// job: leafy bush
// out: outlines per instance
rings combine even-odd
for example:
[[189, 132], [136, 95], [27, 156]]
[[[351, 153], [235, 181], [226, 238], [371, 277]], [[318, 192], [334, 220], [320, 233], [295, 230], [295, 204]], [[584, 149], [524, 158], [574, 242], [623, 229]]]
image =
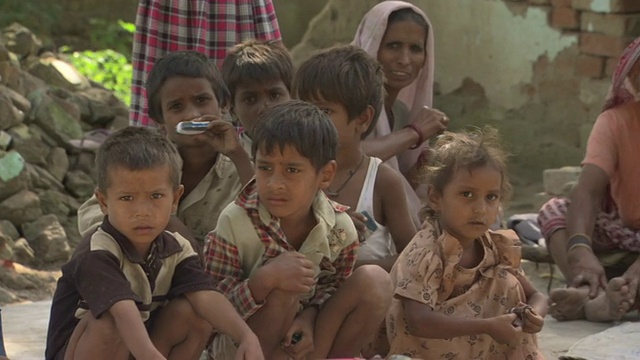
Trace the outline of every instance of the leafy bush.
[[75, 52], [71, 53], [68, 60], [77, 68], [79, 72], [96, 82], [100, 83], [106, 88], [114, 92], [116, 96], [122, 100], [125, 104], [130, 105], [130, 95], [132, 71], [132, 65], [126, 56], [113, 50], [108, 49], [104, 50]]
[[[130, 56], [131, 46], [126, 44], [131, 44], [132, 36], [136, 25], [119, 20], [117, 24], [109, 24], [101, 20], [97, 20], [91, 24], [98, 26], [90, 34], [93, 43], [101, 46], [102, 50], [71, 51], [69, 47], [61, 47], [61, 52], [66, 53], [70, 62], [78, 71], [92, 80], [101, 84], [112, 92], [126, 104], [130, 105], [130, 93], [132, 73], [132, 68]], [[130, 35], [128, 41], [120, 41], [123, 32]], [[115, 29], [120, 29], [119, 35], [114, 35]]]

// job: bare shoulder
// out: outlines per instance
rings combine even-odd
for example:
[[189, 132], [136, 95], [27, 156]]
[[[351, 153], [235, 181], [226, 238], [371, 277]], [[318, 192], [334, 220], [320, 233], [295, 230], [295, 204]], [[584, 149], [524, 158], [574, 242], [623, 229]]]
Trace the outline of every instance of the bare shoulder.
[[380, 163], [376, 177], [375, 187], [378, 189], [384, 189], [384, 192], [393, 194], [394, 197], [399, 193], [403, 193], [404, 189], [402, 183], [402, 175], [397, 171], [384, 163]]

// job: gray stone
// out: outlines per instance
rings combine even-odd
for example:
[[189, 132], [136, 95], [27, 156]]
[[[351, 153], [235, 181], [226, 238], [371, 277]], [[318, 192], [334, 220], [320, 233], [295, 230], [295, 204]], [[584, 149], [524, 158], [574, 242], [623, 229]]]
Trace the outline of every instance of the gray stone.
[[0, 220], [0, 233], [10, 237], [13, 240], [17, 240], [20, 236], [20, 235], [17, 229], [10, 221], [6, 220]]
[[13, 251], [14, 256], [14, 260], [20, 263], [27, 264], [31, 264], [35, 262], [35, 255], [34, 251], [31, 247], [28, 242], [25, 238], [20, 238], [14, 242]]
[[38, 192], [39, 197], [42, 210], [44, 214], [55, 214], [61, 221], [70, 215], [76, 213], [80, 205], [80, 203], [74, 198], [61, 192], [53, 190], [43, 190]]
[[19, 300], [17, 296], [3, 287], [1, 285], [0, 287], [0, 304], [6, 304], [13, 303]]
[[66, 152], [64, 148], [58, 147], [54, 147], [49, 153], [47, 157], [47, 163], [46, 168], [57, 180], [62, 181], [64, 178], [69, 168], [69, 160]]
[[22, 125], [15, 126], [7, 130], [7, 131], [12, 138], [12, 149], [20, 153], [26, 162], [43, 166], [47, 164], [45, 159], [50, 150], [48, 146], [44, 144], [41, 137], [33, 133], [27, 125], [21, 124]]
[[0, 260], [6, 260], [4, 259], [13, 260], [14, 258], [13, 249], [14, 245], [14, 241], [9, 235], [5, 234], [0, 231]]
[[64, 261], [68, 260], [71, 250], [67, 242], [65, 231], [55, 215], [45, 215], [30, 223], [25, 223], [22, 227], [23, 234], [33, 249], [37, 258], [45, 262]]
[[0, 61], [6, 61], [10, 60], [10, 52], [6, 48], [2, 42], [0, 42]]
[[89, 88], [90, 86], [89, 82], [86, 77], [81, 74], [71, 65], [54, 57], [49, 57], [45, 58], [41, 58], [29, 67], [28, 69], [30, 73], [43, 80], [48, 84], [53, 86], [60, 87], [70, 90], [80, 90]]
[[70, 166], [70, 170], [76, 170], [81, 171], [90, 175], [94, 181], [96, 177], [95, 166], [95, 151], [88, 151], [84, 151], [76, 152], [69, 155]]
[[10, 144], [12, 139], [10, 135], [6, 132], [2, 130], [0, 130], [0, 150], [5, 151], [3, 150], [7, 150]]
[[35, 55], [40, 47], [43, 47], [41, 41], [27, 28], [18, 23], [13, 23], [2, 30], [2, 37], [7, 49], [20, 57], [25, 57], [29, 55]]
[[0, 130], [4, 130], [14, 126], [18, 125], [23, 122], [24, 117], [24, 113], [16, 108], [10, 98], [4, 92], [0, 92]]
[[0, 85], [0, 93], [3, 93], [10, 98], [14, 106], [21, 111], [26, 114], [31, 110], [31, 104], [28, 99], [14, 90], [5, 86]]
[[69, 140], [82, 138], [83, 132], [80, 125], [79, 118], [75, 118], [68, 113], [58, 104], [44, 91], [37, 91], [29, 94], [29, 99], [33, 105], [32, 116], [33, 120], [44, 132], [50, 136], [61, 146], [67, 149], [72, 149], [69, 144]]
[[25, 276], [12, 269], [4, 267], [0, 267], [0, 283], [5, 287], [9, 289], [16, 290], [26, 290], [33, 289], [37, 286]]
[[65, 188], [63, 184], [59, 181], [45, 169], [39, 166], [27, 163], [26, 167], [31, 181], [29, 187], [31, 189], [51, 189], [59, 191], [64, 191]]
[[565, 194], [565, 187], [567, 183], [573, 182], [577, 181], [581, 171], [581, 167], [567, 166], [557, 169], [546, 169], [543, 173], [543, 181], [544, 191], [548, 194], [558, 196]]
[[0, 201], [1, 201], [22, 190], [27, 188], [27, 185], [29, 178], [28, 174], [26, 170], [25, 161], [19, 153], [14, 151], [10, 151], [6, 153], [0, 153]]
[[89, 118], [83, 118], [83, 120], [94, 127], [109, 127], [117, 116], [128, 116], [128, 107], [113, 94], [113, 92], [103, 89], [94, 87], [79, 93], [78, 97], [82, 97], [86, 99], [90, 112]]
[[73, 170], [68, 172], [66, 177], [64, 183], [69, 192], [77, 198], [82, 199], [88, 199], [93, 193], [95, 188], [95, 184], [93, 179], [88, 175], [82, 171], [77, 170]]
[[67, 220], [62, 225], [67, 235], [67, 240], [69, 244], [72, 248], [76, 248], [79, 244], [82, 239], [82, 237], [78, 229], [77, 220], [77, 216], [72, 216], [67, 218]]
[[1, 218], [11, 221], [14, 225], [19, 226], [25, 223], [38, 219], [42, 214], [42, 213], [38, 196], [32, 192], [27, 190], [23, 190], [6, 199], [0, 203], [0, 218]]

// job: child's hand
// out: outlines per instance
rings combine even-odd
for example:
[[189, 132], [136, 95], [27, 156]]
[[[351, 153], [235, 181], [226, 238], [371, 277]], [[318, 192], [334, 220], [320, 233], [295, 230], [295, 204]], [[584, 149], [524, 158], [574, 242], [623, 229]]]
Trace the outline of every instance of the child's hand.
[[235, 356], [235, 360], [264, 360], [264, 355], [261, 348], [259, 341], [256, 335], [252, 332], [241, 339], [238, 349]]
[[365, 216], [362, 214], [358, 212], [352, 211], [347, 211], [348, 215], [350, 216], [358, 234], [359, 241], [362, 242], [365, 240], [366, 226], [365, 224], [367, 220]]
[[312, 308], [308, 308], [295, 318], [285, 336], [285, 338], [282, 344], [282, 349], [292, 358], [296, 360], [301, 359], [305, 359], [308, 354], [314, 351], [314, 335], [313, 330], [315, 322], [316, 310]]
[[315, 272], [313, 268], [313, 263], [309, 260], [304, 255], [293, 251], [283, 253], [275, 258], [268, 260], [264, 267], [268, 269], [273, 280], [273, 287], [286, 291], [304, 294], [310, 292], [315, 283]]
[[521, 326], [514, 325], [514, 323], [518, 317], [515, 313], [509, 313], [488, 319], [491, 321], [488, 333], [495, 341], [501, 344], [506, 344], [511, 345], [518, 340], [518, 335], [523, 331]]
[[235, 128], [232, 123], [222, 120], [215, 116], [211, 115], [205, 115], [198, 119], [200, 121], [210, 121], [207, 129], [203, 134], [195, 135], [203, 139], [216, 151], [226, 155], [242, 148]]
[[523, 312], [523, 324], [522, 328], [523, 332], [529, 333], [534, 334], [532, 333], [537, 333], [541, 331], [544, 324], [544, 318], [540, 315], [532, 308], [528, 306]]

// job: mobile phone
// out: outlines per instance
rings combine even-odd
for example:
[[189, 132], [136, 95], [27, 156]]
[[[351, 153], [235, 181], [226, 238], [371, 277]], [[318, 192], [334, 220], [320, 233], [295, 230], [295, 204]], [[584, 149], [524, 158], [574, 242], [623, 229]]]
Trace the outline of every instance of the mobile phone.
[[370, 231], [373, 232], [377, 230], [378, 228], [373, 217], [365, 210], [360, 213], [365, 216], [366, 219], [365, 224], [366, 228]]
[[291, 338], [291, 345], [294, 345], [298, 343], [303, 337], [303, 333], [301, 332], [297, 332], [293, 334]]
[[187, 135], [194, 135], [204, 133], [207, 129], [210, 123], [209, 121], [184, 121], [179, 123], [178, 123], [176, 127], [176, 131], [180, 134]]

